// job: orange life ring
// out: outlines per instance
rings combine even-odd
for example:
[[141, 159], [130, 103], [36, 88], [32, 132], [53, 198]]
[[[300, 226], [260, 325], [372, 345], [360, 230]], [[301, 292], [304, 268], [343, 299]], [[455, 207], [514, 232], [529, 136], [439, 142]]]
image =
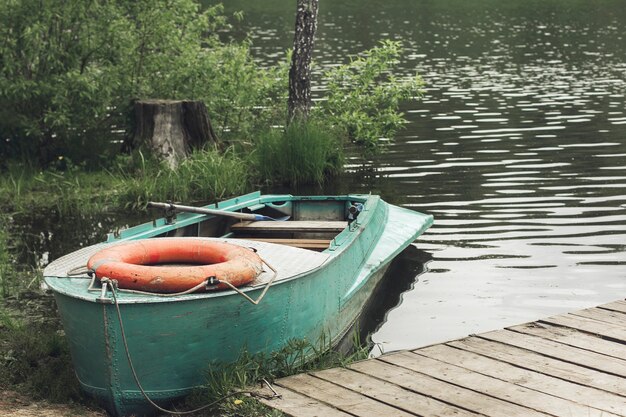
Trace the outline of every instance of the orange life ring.
[[[232, 244], [207, 239], [189, 238], [154, 238], [134, 241], [109, 247], [97, 252], [88, 261], [87, 266], [100, 280], [104, 277], [117, 280], [120, 288], [154, 292], [170, 293], [186, 291], [214, 276], [218, 281], [226, 281], [235, 286], [243, 285], [252, 281], [262, 272], [262, 259], [250, 249]], [[214, 289], [224, 289], [229, 287], [221, 282]], [[161, 264], [194, 264], [190, 265], [159, 265]]]

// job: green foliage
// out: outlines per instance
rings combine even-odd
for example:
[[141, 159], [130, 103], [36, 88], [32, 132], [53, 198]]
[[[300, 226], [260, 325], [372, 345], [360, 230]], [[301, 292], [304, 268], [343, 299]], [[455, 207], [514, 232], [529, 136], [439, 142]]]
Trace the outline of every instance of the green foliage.
[[[277, 107], [271, 99], [276, 95], [283, 80], [280, 68], [261, 72], [250, 57], [248, 44], [222, 44], [215, 33], [227, 25], [221, 6], [210, 7], [201, 12], [199, 2], [192, 0], [116, 0], [105, 2], [90, 0], [47, 1], [33, 0], [8, 0], [0, 3], [0, 138], [7, 140], [0, 156], [14, 154], [38, 155], [40, 164], [47, 165], [58, 155], [64, 155], [76, 160], [87, 158], [95, 159], [111, 144], [111, 131], [130, 131], [129, 114], [132, 100], [137, 98], [186, 99], [201, 99], [205, 101], [219, 131], [246, 135], [256, 126], [275, 116]], [[93, 153], [74, 156], [75, 149], [88, 149]]]
[[284, 131], [270, 130], [260, 134], [255, 145], [255, 158], [257, 169], [262, 179], [283, 183], [293, 186], [300, 184], [324, 183], [327, 178], [341, 172], [343, 165], [343, 145], [337, 134], [330, 128], [321, 124], [312, 122], [305, 123], [299, 122], [293, 122]]
[[374, 151], [380, 148], [381, 139], [392, 139], [396, 132], [406, 122], [399, 110], [400, 101], [419, 97], [422, 93], [422, 79], [417, 75], [411, 80], [403, 81], [396, 78], [392, 73], [402, 51], [401, 43], [397, 41], [385, 40], [379, 46], [364, 52], [349, 63], [330, 70], [325, 75], [328, 86], [327, 100], [321, 101], [316, 111], [315, 116], [343, 129], [346, 135], [354, 142], [365, 147], [369, 151]]
[[[7, 221], [3, 214], [0, 217], [0, 298], [4, 298], [10, 294], [15, 280], [12, 265], [12, 260], [9, 251], [9, 241], [6, 223]], [[1, 319], [0, 323], [2, 323]]]
[[138, 162], [125, 167], [118, 165], [119, 172], [113, 172], [114, 178], [120, 179], [118, 200], [123, 204], [132, 207], [143, 207], [149, 200], [164, 201], [168, 200], [188, 202], [193, 201], [211, 201], [248, 192], [250, 185], [250, 171], [248, 163], [240, 157], [231, 148], [222, 153], [215, 150], [196, 151], [187, 159], [181, 162], [177, 169], [171, 169], [155, 160], [145, 160], [142, 154], [137, 153]]

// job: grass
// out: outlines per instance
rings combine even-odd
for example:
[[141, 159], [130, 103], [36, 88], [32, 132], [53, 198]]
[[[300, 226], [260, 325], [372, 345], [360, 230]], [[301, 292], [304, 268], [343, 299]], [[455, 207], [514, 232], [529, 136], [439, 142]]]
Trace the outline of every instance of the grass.
[[[0, 389], [11, 389], [28, 395], [35, 399], [43, 399], [55, 403], [66, 403], [93, 406], [92, 401], [82, 393], [72, 367], [68, 344], [55, 313], [52, 298], [32, 295], [9, 302], [9, 307], [0, 310]], [[262, 379], [273, 380], [298, 373], [316, 371], [333, 367], [344, 366], [354, 361], [367, 358], [370, 347], [361, 345], [356, 336], [354, 342], [355, 350], [348, 355], [332, 350], [329, 339], [323, 338], [316, 343], [300, 340], [292, 340], [278, 352], [253, 354], [243, 350], [235, 362], [210, 369], [207, 374], [207, 387], [191, 395], [180, 408], [190, 409], [259, 384]], [[252, 397], [240, 394], [221, 401], [215, 408], [201, 415], [206, 416], [219, 415], [223, 417], [278, 417], [284, 414], [267, 407]]]
[[168, 200], [185, 202], [217, 200], [229, 196], [241, 194], [250, 190], [251, 186], [250, 168], [249, 163], [231, 148], [223, 152], [212, 150], [195, 151], [188, 159], [181, 162], [175, 170], [167, 168], [160, 163], [152, 160], [146, 161], [140, 153], [135, 156], [138, 160], [130, 168], [122, 167], [111, 174], [112, 179], [119, 183], [117, 201], [127, 207], [143, 207], [149, 201], [164, 201]]
[[[2, 354], [0, 358], [0, 388], [18, 390], [36, 399], [44, 399], [57, 403], [78, 402], [88, 403], [81, 392], [70, 361], [69, 348], [63, 333], [50, 317], [55, 317], [51, 302], [37, 303], [30, 299], [21, 299], [16, 307], [20, 313], [3, 308], [0, 312], [0, 343]], [[14, 318], [17, 313], [21, 318]]]
[[[199, 391], [188, 400], [192, 404], [208, 403], [238, 391], [246, 390], [254, 386], [259, 386], [263, 379], [270, 381], [291, 375], [307, 372], [318, 371], [329, 368], [346, 366], [355, 361], [367, 358], [370, 350], [370, 346], [363, 346], [354, 332], [354, 350], [346, 355], [333, 349], [329, 338], [323, 337], [315, 343], [305, 340], [291, 340], [281, 350], [267, 354], [263, 353], [251, 354], [244, 349], [234, 363], [224, 364], [218, 368], [209, 370], [207, 376], [208, 386], [206, 390]], [[238, 395], [220, 403], [218, 410], [220, 416], [227, 417], [246, 416], [250, 417], [273, 416], [281, 416], [282, 413], [269, 409], [255, 399], [244, 395]]]
[[[0, 388], [15, 390], [39, 399], [65, 403], [89, 403], [80, 390], [71, 365], [68, 345], [51, 298], [34, 291], [22, 292], [40, 277], [39, 265], [18, 265], [15, 246], [20, 236], [12, 225], [13, 219], [28, 213], [42, 213], [47, 218], [63, 221], [86, 215], [105, 217], [110, 208], [132, 207], [141, 209], [150, 200], [194, 202], [216, 200], [248, 192], [256, 184], [279, 182], [288, 184], [321, 183], [341, 170], [343, 155], [338, 138], [316, 125], [291, 125], [285, 132], [272, 132], [261, 136], [250, 152], [231, 148], [223, 152], [211, 150], [197, 151], [174, 170], [165, 167], [155, 160], [145, 158], [141, 153], [118, 157], [107, 170], [72, 165], [68, 162], [44, 171], [22, 164], [5, 162], [0, 177], [0, 346]], [[208, 389], [193, 396], [190, 401], [205, 402], [257, 382], [262, 378], [272, 379], [295, 373], [341, 365], [361, 356], [364, 351], [358, 351], [356, 355], [343, 356], [328, 350], [328, 344], [323, 340], [315, 345], [302, 341], [291, 341], [285, 349], [270, 355], [251, 355], [244, 351], [238, 361], [208, 374]], [[247, 397], [239, 396], [218, 406], [222, 416], [277, 416], [282, 415]]]
[[323, 184], [327, 178], [334, 176], [341, 172], [343, 165], [343, 147], [340, 139], [329, 127], [316, 124], [312, 122], [306, 123], [293, 122], [284, 131], [272, 130], [262, 133], [255, 144], [254, 157], [260, 178], [270, 181], [294, 186], [305, 184]]

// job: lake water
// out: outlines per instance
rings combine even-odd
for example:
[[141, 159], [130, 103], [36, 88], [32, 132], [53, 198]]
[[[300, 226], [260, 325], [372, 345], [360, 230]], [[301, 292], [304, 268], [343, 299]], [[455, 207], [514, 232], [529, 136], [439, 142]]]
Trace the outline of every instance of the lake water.
[[[369, 192], [381, 194], [388, 202], [435, 215], [435, 224], [417, 243], [431, 260], [412, 288], [403, 294], [401, 304], [391, 310], [373, 338], [386, 351], [429, 344], [626, 297], [626, 11], [623, 0], [547, 0], [535, 1], [501, 0], [321, 1], [315, 57], [317, 71], [346, 61], [348, 56], [376, 45], [383, 38], [402, 39], [406, 48], [397, 76], [410, 76], [418, 71], [427, 84], [423, 101], [406, 103], [403, 109], [409, 122], [386, 153], [370, 161], [351, 159], [347, 176], [327, 187], [326, 192]], [[251, 33], [256, 58], [269, 64], [283, 58], [292, 41], [295, 6], [291, 1], [252, 2], [240, 0], [227, 2], [228, 11], [244, 10], [246, 18], [234, 34]], [[316, 83], [314, 94], [319, 95], [324, 87]]]
[[[397, 75], [404, 78], [419, 72], [427, 84], [423, 101], [405, 103], [403, 109], [409, 122], [386, 152], [372, 160], [350, 159], [347, 174], [318, 193], [370, 192], [381, 194], [388, 202], [435, 215], [435, 225], [408, 251], [394, 271], [399, 288], [383, 305], [391, 307], [372, 339], [385, 351], [417, 347], [626, 297], [626, 8], [623, 0], [413, 0], [380, 2], [348, 0], [331, 3], [321, 0], [315, 55], [317, 78], [321, 70], [347, 61], [348, 56], [376, 45], [382, 38], [403, 39], [405, 50]], [[73, 218], [72, 228], [49, 213], [21, 213], [14, 218], [24, 243], [21, 256], [25, 264], [42, 265], [75, 248], [77, 242], [94, 243], [113, 228], [140, 221], [121, 216]], [[283, 59], [292, 39], [295, 4], [291, 1], [266, 0], [262, 2], [231, 0], [226, 4], [228, 11], [243, 10], [247, 18], [230, 35], [252, 34], [256, 59], [269, 64]], [[319, 96], [325, 87], [316, 82], [314, 94]]]

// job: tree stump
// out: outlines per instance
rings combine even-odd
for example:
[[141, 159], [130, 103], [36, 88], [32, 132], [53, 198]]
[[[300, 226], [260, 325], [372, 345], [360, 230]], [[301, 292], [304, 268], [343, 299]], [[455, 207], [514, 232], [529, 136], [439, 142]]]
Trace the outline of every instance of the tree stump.
[[149, 100], [139, 100], [134, 103], [135, 127], [134, 135], [128, 147], [134, 149], [144, 146], [151, 150], [156, 155], [164, 159], [171, 168], [175, 168], [181, 160], [187, 157], [192, 149], [199, 149], [209, 145], [217, 147], [218, 141], [210, 122], [205, 104], [201, 101]]

